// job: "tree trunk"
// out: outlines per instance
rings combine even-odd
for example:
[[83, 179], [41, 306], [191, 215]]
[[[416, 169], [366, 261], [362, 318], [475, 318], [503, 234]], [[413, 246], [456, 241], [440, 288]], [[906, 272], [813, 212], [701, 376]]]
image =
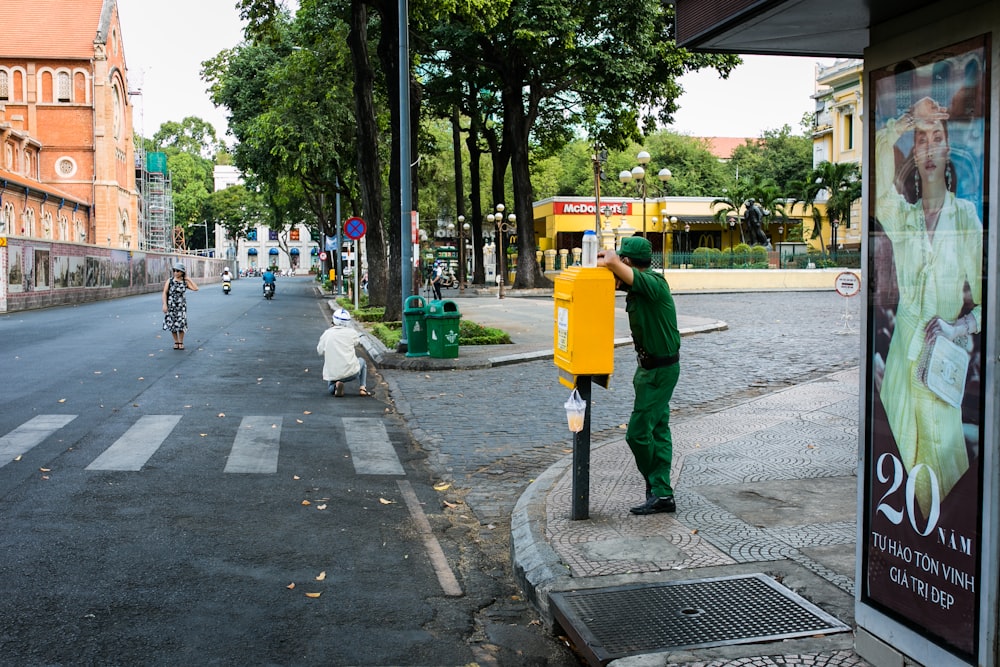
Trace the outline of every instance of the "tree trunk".
[[536, 257], [536, 245], [534, 231], [533, 192], [530, 180], [530, 169], [528, 144], [530, 128], [524, 110], [523, 85], [514, 78], [507, 82], [503, 90], [505, 132], [509, 145], [514, 197], [514, 209], [517, 219], [517, 269], [514, 284], [514, 288], [530, 288], [552, 286], [551, 282], [543, 274]]
[[[363, 213], [367, 228], [366, 233], [367, 256], [369, 271], [369, 305], [386, 305], [389, 300], [389, 276], [386, 264], [385, 241], [383, 230], [382, 187], [378, 134], [373, 98], [374, 75], [369, 58], [367, 47], [368, 37], [367, 31], [368, 9], [363, 0], [352, 0], [348, 41], [355, 72], [354, 99], [358, 146], [358, 175]], [[356, 257], [356, 270], [360, 270], [360, 257]]]
[[478, 122], [475, 120], [479, 111], [474, 109], [469, 112], [471, 120], [468, 136], [466, 141], [469, 155], [470, 179], [470, 203], [472, 219], [472, 230], [475, 259], [476, 257], [473, 282], [477, 284], [485, 284], [485, 273], [483, 247], [483, 210], [480, 192], [481, 188], [480, 160], [482, 153], [479, 146], [479, 137]]

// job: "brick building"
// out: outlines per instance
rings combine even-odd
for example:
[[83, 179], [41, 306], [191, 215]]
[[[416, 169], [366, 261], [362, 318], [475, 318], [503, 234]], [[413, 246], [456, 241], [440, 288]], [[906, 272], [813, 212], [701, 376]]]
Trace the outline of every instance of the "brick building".
[[94, 244], [124, 249], [140, 247], [131, 107], [117, 4], [115, 0], [3, 0], [0, 4], [0, 146], [0, 237], [7, 236]]

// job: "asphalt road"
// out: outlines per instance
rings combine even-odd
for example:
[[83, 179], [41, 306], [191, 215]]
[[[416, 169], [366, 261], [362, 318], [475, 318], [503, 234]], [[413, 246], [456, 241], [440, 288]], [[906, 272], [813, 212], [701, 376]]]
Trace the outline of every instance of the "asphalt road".
[[521, 627], [526, 605], [495, 602], [513, 596], [501, 566], [484, 564], [474, 545], [480, 522], [445, 504], [449, 491], [432, 488], [438, 480], [391, 405], [377, 375], [369, 376], [376, 398], [358, 398], [355, 384], [339, 399], [327, 395], [314, 345], [326, 324], [324, 306], [309, 279], [280, 280], [274, 301], [263, 300], [256, 280], [236, 280], [228, 297], [217, 284], [188, 295], [190, 326], [184, 351], [173, 351], [169, 333], [162, 331], [159, 294], [0, 317], [0, 580], [0, 665], [350, 665], [576, 664], [569, 652], [537, 627]]

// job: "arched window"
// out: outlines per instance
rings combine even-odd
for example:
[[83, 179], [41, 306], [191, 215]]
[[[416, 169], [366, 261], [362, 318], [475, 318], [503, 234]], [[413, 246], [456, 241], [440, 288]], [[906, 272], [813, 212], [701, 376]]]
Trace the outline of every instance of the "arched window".
[[35, 235], [35, 224], [36, 220], [35, 211], [32, 209], [25, 209], [23, 216], [24, 223], [22, 231], [22, 235], [32, 237]]
[[42, 217], [42, 237], [48, 239], [52, 239], [53, 225], [53, 215], [49, 212], [45, 212]]
[[122, 107], [120, 91], [116, 83], [112, 88], [113, 94], [113, 136], [116, 140], [121, 138], [122, 122]]
[[57, 76], [57, 102], [72, 102], [72, 83], [70, 75], [68, 72], [59, 72]]
[[58, 240], [71, 240], [69, 236], [69, 219], [64, 215], [59, 215], [57, 224], [58, 230]]
[[6, 101], [10, 99], [10, 80], [9, 73], [5, 70], [0, 70], [0, 100]]
[[14, 212], [14, 208], [12, 204], [7, 202], [0, 211], [0, 233], [6, 234], [11, 232], [13, 230]]

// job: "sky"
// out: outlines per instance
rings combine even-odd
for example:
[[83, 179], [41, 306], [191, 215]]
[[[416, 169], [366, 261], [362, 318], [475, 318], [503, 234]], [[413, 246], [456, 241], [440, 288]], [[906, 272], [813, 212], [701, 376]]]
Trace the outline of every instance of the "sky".
[[[172, 0], [168, 3], [153, 3], [148, 0], [118, 0], [130, 88], [142, 91], [142, 95], [133, 96], [135, 129], [145, 136], [153, 136], [163, 122], [179, 121], [188, 116], [195, 116], [214, 124], [219, 138], [225, 138], [226, 113], [212, 104], [206, 91], [207, 85], [200, 77], [201, 63], [227, 48], [235, 46], [242, 38], [242, 26], [233, 0]], [[797, 133], [803, 114], [812, 111], [816, 62], [832, 62], [808, 57], [744, 56], [744, 63], [725, 81], [712, 71], [688, 74], [679, 81], [686, 92], [679, 100], [680, 109], [670, 130], [693, 136], [758, 138], [766, 130], [779, 129], [787, 123]]]

